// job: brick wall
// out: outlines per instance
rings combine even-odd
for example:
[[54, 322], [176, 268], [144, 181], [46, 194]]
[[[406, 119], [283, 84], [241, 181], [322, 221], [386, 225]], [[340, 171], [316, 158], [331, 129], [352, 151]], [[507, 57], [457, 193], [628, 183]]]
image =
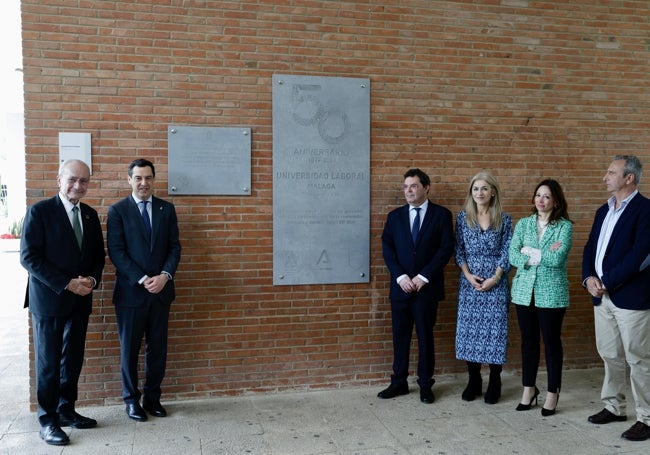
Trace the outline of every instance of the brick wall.
[[[92, 133], [93, 177], [87, 201], [97, 208], [104, 224], [108, 206], [129, 193], [125, 168], [134, 157], [148, 157], [157, 163], [157, 195], [176, 203], [184, 251], [177, 279], [178, 297], [172, 308], [168, 370], [163, 392], [166, 400], [308, 388], [330, 388], [387, 383], [392, 357], [387, 275], [381, 254], [380, 234], [387, 211], [403, 203], [402, 174], [408, 167], [422, 167], [433, 177], [432, 198], [457, 213], [462, 205], [469, 177], [483, 168], [492, 171], [501, 183], [506, 209], [516, 220], [529, 213], [531, 193], [539, 179], [552, 176], [564, 185], [575, 224], [574, 247], [569, 259], [572, 304], [565, 321], [566, 368], [581, 368], [600, 364], [594, 346], [591, 303], [579, 284], [581, 251], [596, 207], [607, 198], [600, 180], [614, 153], [635, 153], [650, 167], [648, 94], [650, 14], [646, 0], [575, 2], [511, 0], [421, 1], [330, 1], [22, 0], [26, 135], [27, 203], [55, 194], [59, 130]], [[271, 80], [273, 73], [371, 78], [371, 283], [272, 287], [272, 159]], [[176, 196], [167, 195], [167, 125], [252, 127], [252, 192], [250, 197]], [[91, 317], [80, 404], [120, 403], [119, 347], [111, 298], [113, 267], [109, 264]], [[446, 270], [448, 297], [441, 305], [437, 328], [438, 374], [462, 371], [465, 366], [454, 357], [455, 304], [458, 269], [451, 263]], [[512, 311], [508, 370], [520, 369], [518, 328]], [[640, 189], [650, 194], [646, 181]]]

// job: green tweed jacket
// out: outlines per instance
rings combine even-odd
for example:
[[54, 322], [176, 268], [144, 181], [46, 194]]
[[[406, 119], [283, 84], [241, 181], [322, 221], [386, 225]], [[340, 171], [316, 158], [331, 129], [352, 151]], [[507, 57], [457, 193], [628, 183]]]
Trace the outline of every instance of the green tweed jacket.
[[[509, 249], [509, 261], [517, 269], [511, 287], [511, 299], [514, 304], [529, 306], [534, 295], [536, 308], [560, 308], [569, 306], [569, 283], [567, 275], [567, 258], [572, 245], [572, 223], [563, 218], [554, 223], [549, 224], [540, 242], [538, 241], [537, 226], [537, 215], [535, 214], [520, 220], [516, 225]], [[533, 266], [525, 265], [530, 257], [520, 252], [523, 246], [527, 246], [541, 250], [541, 259], [539, 265]], [[550, 248], [556, 242], [561, 242], [561, 246], [555, 251]]]

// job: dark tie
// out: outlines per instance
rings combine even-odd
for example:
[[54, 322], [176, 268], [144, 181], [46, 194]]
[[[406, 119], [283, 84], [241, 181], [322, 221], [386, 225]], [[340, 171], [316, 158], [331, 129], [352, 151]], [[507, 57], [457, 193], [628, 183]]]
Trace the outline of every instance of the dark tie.
[[416, 243], [420, 228], [420, 207], [417, 207], [413, 209], [416, 211], [416, 215], [414, 220], [413, 223], [412, 230], [412, 234], [413, 242]]
[[148, 212], [147, 211], [147, 203], [150, 201], [142, 201], [142, 209], [141, 213], [142, 217], [145, 227], [147, 233], [150, 238], [152, 230]]
[[79, 207], [75, 205], [72, 209], [73, 215], [73, 229], [80, 249], [81, 249], [83, 236], [81, 225], [79, 219], [78, 213], [79, 211]]

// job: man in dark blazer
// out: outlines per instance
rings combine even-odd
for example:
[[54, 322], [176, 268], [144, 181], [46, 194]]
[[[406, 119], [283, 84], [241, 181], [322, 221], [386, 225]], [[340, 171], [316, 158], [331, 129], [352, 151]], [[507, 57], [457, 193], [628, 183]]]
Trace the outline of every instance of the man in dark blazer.
[[383, 256], [390, 273], [390, 287], [389, 296], [391, 303], [394, 360], [390, 386], [377, 395], [381, 398], [391, 398], [409, 393], [407, 380], [411, 339], [414, 324], [418, 340], [419, 357], [417, 370], [420, 398], [423, 403], [432, 403], [435, 399], [432, 391], [435, 360], [433, 330], [436, 320], [438, 302], [444, 298], [444, 279], [443, 270], [453, 253], [454, 243], [452, 216], [449, 210], [428, 200], [430, 181], [428, 175], [419, 169], [411, 169], [404, 174], [404, 192], [407, 204], [392, 211], [388, 215], [382, 235]]
[[583, 285], [591, 295], [594, 303], [595, 333], [598, 352], [604, 362], [605, 374], [601, 393], [604, 409], [588, 418], [591, 423], [602, 424], [626, 420], [626, 370], [629, 365], [631, 389], [635, 402], [637, 422], [621, 434], [622, 438], [633, 441], [642, 441], [650, 438], [650, 268], [643, 265], [650, 252], [650, 201], [639, 193], [637, 187], [642, 175], [642, 164], [635, 155], [619, 155], [614, 158], [603, 179], [608, 192], [612, 195], [606, 203], [598, 209], [583, 255]]
[[[121, 368], [122, 392], [128, 417], [137, 421], [146, 421], [148, 411], [152, 416], [163, 417], [168, 414], [160, 402], [162, 382], [165, 374], [167, 351], [167, 337], [170, 306], [175, 297], [174, 277], [180, 260], [181, 247], [175, 209], [173, 204], [153, 196], [155, 169], [152, 161], [137, 158], [128, 166], [128, 181], [132, 188], [132, 194], [108, 208], [107, 243], [109, 256], [116, 269], [116, 277], [113, 298], [116, 312], [121, 351]], [[142, 395], [138, 388], [138, 358], [143, 338], [145, 338], [145, 367], [146, 377], [143, 389], [142, 406], [139, 401]]]
[[78, 382], [83, 362], [87, 328], [92, 306], [92, 291], [99, 286], [105, 262], [104, 242], [98, 215], [94, 209], [79, 201], [86, 195], [90, 179], [90, 170], [84, 162], [79, 160], [67, 160], [60, 166], [58, 177], [59, 194], [52, 198], [35, 203], [26, 212], [21, 240], [20, 262], [29, 274], [25, 305], [31, 313], [35, 359], [38, 418], [41, 427], [40, 436], [46, 443], [54, 445], [67, 445], [70, 437], [60, 428], [66, 426], [81, 429], [96, 427], [97, 421], [76, 413], [75, 404], [78, 396]]

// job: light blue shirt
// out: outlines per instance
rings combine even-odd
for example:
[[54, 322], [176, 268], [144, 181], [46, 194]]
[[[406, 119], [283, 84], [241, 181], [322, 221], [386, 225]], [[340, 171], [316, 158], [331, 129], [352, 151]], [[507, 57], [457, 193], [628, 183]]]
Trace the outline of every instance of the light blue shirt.
[[[150, 203], [148, 204], [147, 205], [147, 212], [149, 216], [150, 223], [151, 225], [152, 219], [152, 215], [151, 217], [152, 211], [152, 197], [146, 200]], [[142, 206], [141, 205], [144, 201], [145, 200], [140, 200], [134, 196], [132, 195], [133, 198], [137, 206], [140, 211], [142, 210]]]
[[603, 275], [602, 263], [613, 231], [617, 222], [631, 199], [638, 194], [638, 190], [636, 190], [622, 201], [620, 207], [616, 210], [616, 199], [613, 195], [607, 202], [609, 209], [602, 224], [598, 240], [595, 263], [595, 269], [600, 279]]

